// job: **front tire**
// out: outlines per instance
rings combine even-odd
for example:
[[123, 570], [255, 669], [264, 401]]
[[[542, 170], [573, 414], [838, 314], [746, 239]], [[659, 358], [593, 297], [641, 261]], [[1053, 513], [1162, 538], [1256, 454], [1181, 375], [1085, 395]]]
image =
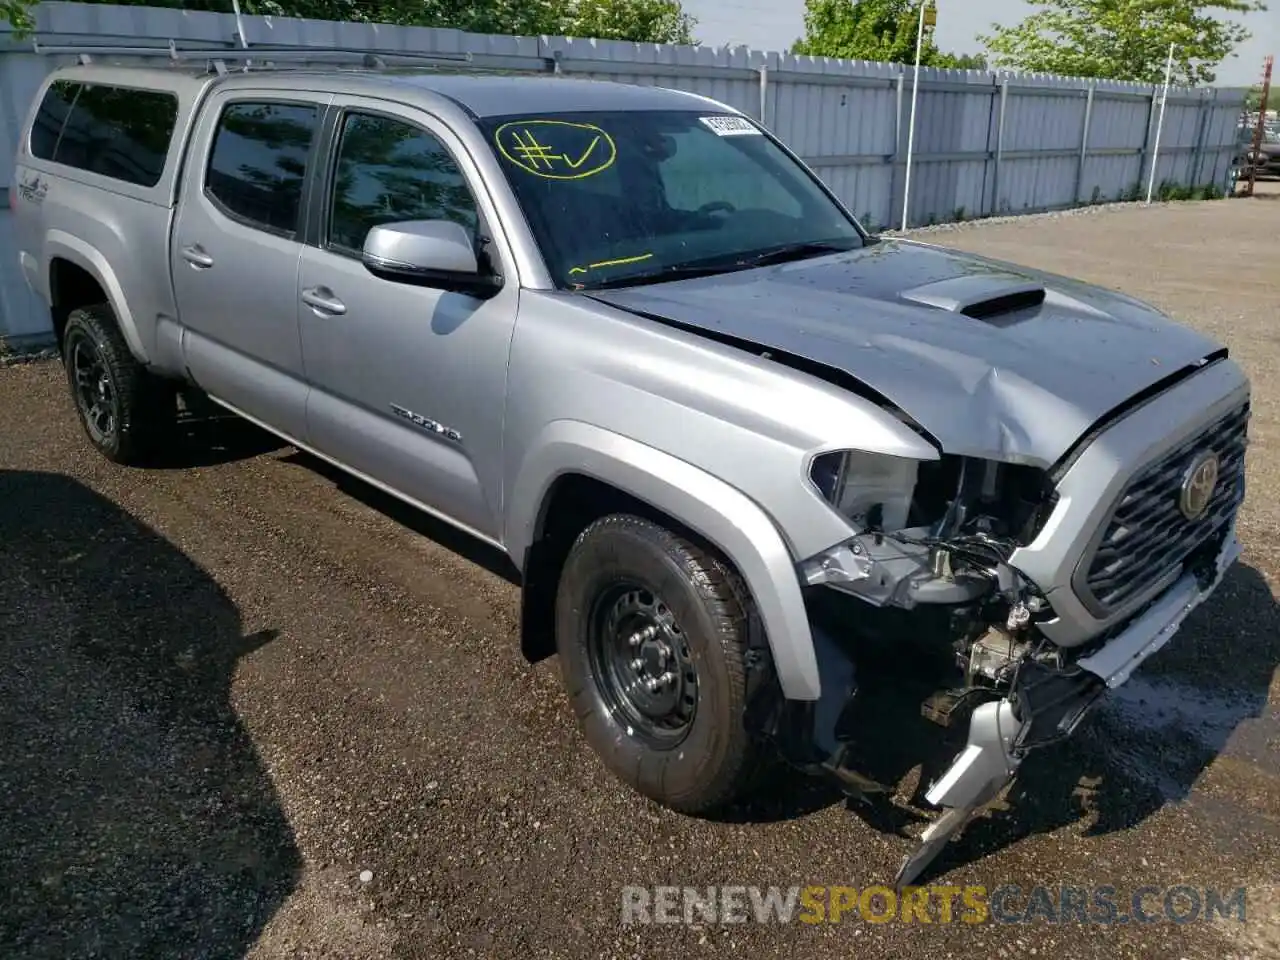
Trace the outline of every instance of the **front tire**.
[[708, 814], [738, 799], [750, 786], [759, 767], [761, 745], [745, 726], [750, 674], [751, 602], [737, 575], [720, 557], [656, 524], [630, 515], [616, 514], [597, 520], [579, 535], [563, 567], [557, 594], [556, 635], [563, 679], [583, 734], [611, 772], [644, 795], [669, 808], [692, 814]]
[[63, 357], [69, 386], [84, 431], [95, 448], [107, 459], [120, 464], [137, 464], [154, 455], [170, 436], [176, 417], [176, 389], [148, 372], [134, 357], [118, 327], [110, 308], [103, 304], [70, 311], [63, 336]]

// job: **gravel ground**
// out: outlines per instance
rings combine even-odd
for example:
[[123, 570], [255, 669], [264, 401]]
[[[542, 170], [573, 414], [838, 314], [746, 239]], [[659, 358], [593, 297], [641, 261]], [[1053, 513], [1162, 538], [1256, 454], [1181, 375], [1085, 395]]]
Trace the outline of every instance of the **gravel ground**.
[[636, 798], [605, 772], [575, 732], [552, 660], [530, 669], [517, 653], [518, 592], [499, 559], [235, 420], [203, 424], [172, 463], [140, 472], [112, 467], [88, 450], [55, 363], [19, 364], [0, 371], [0, 626], [8, 668], [0, 674], [0, 955], [16, 957], [687, 957], [694, 956], [917, 957], [1023, 956], [1215, 958], [1280, 956], [1280, 623], [1271, 586], [1280, 570], [1280, 461], [1269, 448], [1280, 441], [1280, 337], [1274, 332], [1280, 285], [1254, 262], [1277, 242], [1280, 195], [1268, 199], [1101, 210], [928, 232], [928, 239], [1087, 278], [1145, 298], [1226, 341], [1255, 378], [1251, 488], [1241, 527], [1247, 553], [1220, 593], [1074, 741], [1032, 758], [1011, 795], [944, 854], [935, 879], [953, 885], [1113, 884], [1122, 895], [1143, 885], [1248, 886], [1248, 921], [1111, 925], [883, 924], [622, 927], [619, 916], [623, 884], [868, 885], [890, 881], [908, 841], [804, 783], [781, 779], [762, 801], [715, 822], [681, 817]]

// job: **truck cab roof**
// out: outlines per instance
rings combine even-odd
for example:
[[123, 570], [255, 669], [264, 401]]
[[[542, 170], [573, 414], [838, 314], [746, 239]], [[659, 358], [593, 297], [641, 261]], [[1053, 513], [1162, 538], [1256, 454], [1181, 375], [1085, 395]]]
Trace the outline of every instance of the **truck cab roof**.
[[288, 90], [303, 89], [383, 97], [407, 104], [428, 107], [444, 98], [475, 118], [506, 115], [611, 110], [628, 111], [702, 109], [711, 106], [722, 112], [725, 106], [692, 93], [651, 86], [642, 86], [619, 82], [532, 74], [465, 74], [418, 67], [382, 69], [308, 66], [233, 70], [225, 74], [181, 67], [136, 67], [94, 63], [55, 70], [50, 79], [167, 90], [196, 96], [208, 86]]

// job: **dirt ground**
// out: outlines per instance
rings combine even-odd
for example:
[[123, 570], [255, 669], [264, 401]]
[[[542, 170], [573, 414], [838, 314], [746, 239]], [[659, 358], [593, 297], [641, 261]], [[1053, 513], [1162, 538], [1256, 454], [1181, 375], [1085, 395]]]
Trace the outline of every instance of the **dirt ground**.
[[0, 370], [0, 952], [12, 957], [641, 957], [1069, 957], [1280, 957], [1280, 620], [1273, 593], [1280, 570], [1280, 260], [1280, 190], [1260, 199], [1109, 210], [933, 231], [925, 239], [1083, 277], [1145, 298], [1226, 342], [1251, 373], [1256, 390], [1242, 559], [1217, 597], [1071, 742], [1033, 757], [1010, 797], [944, 854], [934, 881], [956, 885], [1114, 885], [1120, 892], [1178, 884], [1249, 889], [1246, 921], [1092, 924], [745, 924], [724, 927], [622, 926], [623, 885], [854, 885], [890, 882], [909, 841], [810, 784], [780, 779], [762, 800], [714, 822], [677, 816], [636, 797], [609, 776], [579, 738], [559, 688], [555, 660], [529, 668], [517, 652], [518, 592], [498, 558], [245, 425], [205, 424], [172, 463], [143, 471], [115, 468], [93, 454], [81, 434], [56, 363], [33, 363]]

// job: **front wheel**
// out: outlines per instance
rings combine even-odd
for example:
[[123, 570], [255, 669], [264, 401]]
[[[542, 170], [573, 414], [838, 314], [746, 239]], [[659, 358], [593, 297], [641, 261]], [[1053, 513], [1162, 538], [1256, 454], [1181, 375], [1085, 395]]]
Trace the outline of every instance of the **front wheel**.
[[578, 536], [562, 571], [557, 595], [556, 632], [563, 679], [584, 736], [614, 774], [644, 795], [672, 809], [695, 814], [712, 812], [743, 795], [758, 768], [761, 747], [745, 725], [750, 668], [749, 635], [754, 613], [744, 588], [728, 565], [704, 549], [654, 523], [620, 513], [597, 520]]

